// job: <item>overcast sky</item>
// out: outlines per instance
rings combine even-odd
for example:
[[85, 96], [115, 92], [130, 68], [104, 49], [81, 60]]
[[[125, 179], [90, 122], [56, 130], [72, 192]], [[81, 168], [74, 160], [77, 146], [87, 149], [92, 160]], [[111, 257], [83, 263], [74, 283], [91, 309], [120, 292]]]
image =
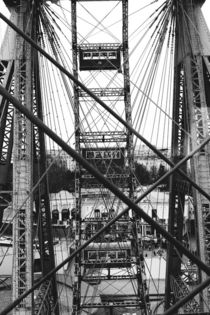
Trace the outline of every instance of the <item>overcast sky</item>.
[[[210, 0], [206, 0], [203, 6], [203, 12], [206, 19], [207, 23], [209, 26], [210, 29]], [[3, 0], [0, 0], [0, 9], [1, 13], [6, 14], [7, 14], [7, 9], [5, 7]], [[2, 33], [2, 23], [0, 20], [0, 33]], [[132, 1], [137, 1], [135, 0], [129, 0]]]
[[[210, 30], [210, 0], [206, 0], [203, 6], [203, 12], [207, 23]], [[0, 12], [8, 16], [8, 12], [6, 8], [3, 0], [0, 0]], [[4, 28], [5, 28], [5, 24], [0, 18], [0, 42], [2, 41]], [[137, 1], [135, 0], [129, 0], [132, 1]]]

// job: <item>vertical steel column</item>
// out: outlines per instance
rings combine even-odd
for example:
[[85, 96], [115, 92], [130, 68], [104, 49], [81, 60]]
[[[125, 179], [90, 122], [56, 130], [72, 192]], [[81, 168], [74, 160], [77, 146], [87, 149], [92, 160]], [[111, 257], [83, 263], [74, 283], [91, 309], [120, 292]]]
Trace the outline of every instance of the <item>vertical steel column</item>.
[[[125, 119], [128, 124], [132, 126], [131, 109], [130, 80], [129, 69], [128, 31], [128, 0], [122, 0], [122, 45], [120, 45], [120, 50], [122, 46], [123, 62], [123, 76], [124, 84], [123, 89], [125, 113]], [[125, 152], [126, 166], [128, 166], [127, 173], [119, 174], [113, 174], [117, 177], [122, 175], [123, 183], [120, 187], [125, 190], [131, 199], [134, 199], [134, 191], [135, 187], [134, 178], [133, 138], [132, 133], [126, 129], [126, 141], [122, 151]], [[138, 241], [138, 223], [135, 221], [134, 236], [136, 243], [135, 250], [131, 245], [132, 256], [134, 249], [137, 262], [137, 274], [133, 277], [138, 285], [136, 296], [136, 307], [146, 314], [145, 296], [144, 283], [142, 278], [143, 264], [143, 256], [141, 253], [141, 244], [139, 239]], [[76, 249], [81, 243], [81, 189], [86, 187], [81, 182], [81, 172], [79, 164], [76, 164], [76, 171], [75, 186], [76, 202], [75, 225], [75, 243]], [[90, 305], [82, 304], [81, 299], [81, 258], [78, 254], [75, 258], [75, 276], [73, 288], [73, 314], [80, 314], [80, 308], [85, 308], [90, 307]], [[73, 73], [75, 78], [78, 78], [78, 63], [77, 56], [78, 52], [77, 35], [77, 0], [72, 0], [72, 39], [73, 61]], [[78, 87], [74, 84], [74, 104], [75, 126], [75, 145], [77, 152], [81, 151], [82, 140], [80, 141], [81, 136], [80, 125], [80, 109], [79, 111], [81, 93], [78, 92]], [[114, 142], [115, 138], [106, 138], [107, 134], [107, 131], [100, 130], [98, 138], [96, 132], [89, 131], [89, 143], [103, 142], [102, 152], [107, 152], [103, 150], [105, 137], [107, 142]], [[99, 227], [99, 225], [104, 223], [109, 219], [105, 217], [99, 220], [95, 219], [95, 224], [93, 224], [93, 217], [90, 224], [96, 231]], [[96, 66], [91, 69], [91, 62], [87, 70], [102, 71], [100, 70], [108, 71], [108, 68], [102, 66], [97, 68]], [[104, 88], [99, 89], [94, 90], [104, 96], [108, 93], [108, 89]], [[107, 268], [110, 272], [110, 268], [117, 268], [115, 267], [110, 267], [110, 261], [106, 261], [103, 268]], [[106, 176], [112, 180], [111, 173], [108, 168]], [[100, 52], [98, 45], [94, 43], [96, 51], [96, 54]], [[130, 306], [125, 304], [128, 301], [122, 301], [122, 304], [125, 308]], [[119, 69], [114, 67], [110, 70], [119, 71]], [[99, 275], [97, 280], [103, 281], [100, 275]], [[116, 146], [118, 149], [117, 137], [116, 139]], [[115, 96], [116, 91], [112, 94], [111, 96]], [[102, 237], [100, 242], [104, 242], [103, 237]], [[112, 242], [111, 240], [109, 246], [112, 247]], [[99, 159], [103, 160], [103, 154]], [[107, 279], [111, 278], [110, 273]], [[123, 180], [125, 175], [127, 180]], [[115, 233], [113, 228], [113, 238]], [[126, 239], [126, 234], [122, 237]], [[127, 220], [125, 224], [129, 224]], [[94, 301], [92, 306], [94, 309]], [[103, 305], [103, 300], [100, 304]], [[98, 139], [102, 136], [101, 140]], [[105, 303], [104, 307], [107, 307]]]
[[[178, 64], [175, 69], [174, 88], [173, 117], [174, 122], [172, 128], [172, 154], [173, 162], [176, 163], [184, 157], [187, 153], [187, 145], [186, 136], [184, 132], [187, 128], [185, 108], [184, 85], [184, 81], [183, 64]], [[170, 185], [169, 208], [168, 231], [176, 238], [182, 242], [183, 224], [183, 216], [185, 201], [185, 194], [187, 193], [183, 188], [183, 184], [186, 184], [178, 174], [173, 174], [170, 178]], [[166, 308], [168, 308], [171, 302], [171, 277], [176, 278], [180, 276], [181, 266], [181, 262], [180, 257], [170, 242], [167, 249], [167, 259], [166, 282], [165, 292], [166, 298]], [[182, 170], [186, 172], [186, 165], [182, 167]], [[177, 59], [177, 50], [175, 55]], [[174, 61], [177, 63], [177, 60]]]
[[[190, 34], [190, 40], [185, 33], [185, 41], [188, 45], [188, 54], [183, 61], [186, 78], [186, 89], [187, 109], [189, 120], [189, 126], [192, 139], [190, 142], [190, 148], [193, 149], [209, 134], [209, 128], [210, 118], [208, 112], [205, 94], [203, 63], [203, 54], [204, 56], [203, 45], [208, 44], [201, 41], [206, 32], [206, 30], [200, 26], [202, 23], [201, 7], [202, 1], [188, 1], [184, 4], [184, 8], [193, 23], [188, 20], [187, 24]], [[193, 191], [194, 200], [196, 204], [195, 209], [195, 213], [197, 229], [197, 239], [198, 253], [202, 261], [203, 261], [208, 265], [210, 265], [210, 253], [207, 248], [209, 235], [208, 220], [205, 219], [209, 217], [210, 209], [210, 205], [208, 200], [196, 191]], [[205, 191], [210, 192], [210, 170], [209, 159], [210, 149], [208, 144], [203, 151], [198, 153], [191, 161], [191, 167], [193, 171], [193, 175], [195, 180]], [[203, 292], [201, 303], [203, 307], [203, 311], [209, 311], [208, 307], [210, 299], [209, 291], [207, 287]], [[201, 272], [200, 277], [201, 282], [205, 281], [207, 277], [205, 273]], [[195, 25], [199, 29], [199, 33], [196, 29]], [[210, 56], [210, 51], [208, 53]]]
[[[55, 258], [53, 244], [53, 238], [51, 214], [50, 209], [49, 190], [47, 176], [45, 176], [42, 181], [38, 190], [34, 192], [34, 197], [38, 219], [38, 232], [40, 251], [40, 255], [42, 274], [44, 276], [51, 270], [55, 268]], [[54, 274], [51, 279], [45, 282], [41, 287], [35, 301], [34, 313], [39, 314], [41, 308], [43, 314], [59, 314], [59, 305], [56, 278], [56, 274]], [[33, 126], [33, 145], [34, 149], [33, 156], [33, 163], [34, 173], [40, 177], [45, 173], [47, 165], [46, 156], [46, 150], [44, 134], [35, 126]], [[41, 96], [40, 78], [39, 63], [38, 52], [34, 51], [32, 60], [33, 68], [33, 113], [43, 121], [42, 94]], [[37, 35], [39, 32], [39, 26], [37, 20], [38, 15], [37, 11], [39, 5], [34, 12], [34, 35], [36, 42], [37, 40]]]
[[[129, 58], [128, 39], [128, 0], [122, 0], [122, 33], [123, 61], [123, 67], [124, 89], [124, 94], [125, 114], [125, 118], [127, 122], [132, 126], [131, 107], [130, 82]], [[127, 145], [128, 163], [130, 170], [130, 184], [129, 182], [130, 190], [130, 197], [133, 198], [134, 188], [134, 168], [133, 147], [133, 136], [131, 132], [127, 130]]]
[[[128, 30], [128, 0], [122, 0], [122, 36], [123, 58], [123, 66], [124, 88], [124, 93], [125, 115], [125, 120], [132, 126], [131, 104], [130, 83], [129, 53]], [[146, 305], [146, 299], [145, 301], [146, 293], [146, 282], [144, 278], [145, 269], [144, 266], [143, 255], [140, 232], [140, 221], [134, 212], [133, 215], [134, 219], [135, 217], [133, 235], [134, 235], [135, 243], [136, 264], [137, 272], [136, 276], [138, 288], [138, 295], [141, 301], [142, 314], [147, 314], [147, 307], [148, 309], [150, 304]], [[133, 138], [133, 134], [127, 129], [127, 155], [129, 170], [129, 197], [134, 200], [135, 187], [134, 166], [134, 157]]]
[[[192, 150], [209, 135], [209, 128], [210, 120], [206, 93], [210, 87], [209, 81], [204, 83], [204, 67], [205, 55], [210, 55], [210, 34], [206, 26], [201, 10], [202, 0], [189, 0], [184, 2], [176, 2], [176, 7], [177, 29], [175, 74], [177, 77], [175, 80], [175, 92], [174, 111], [177, 111], [174, 116], [180, 127], [184, 127], [191, 136], [190, 139], [179, 130], [173, 129], [173, 137], [175, 137], [173, 145], [174, 157], [178, 154], [185, 155], [187, 150]], [[201, 260], [210, 266], [210, 252], [208, 247], [210, 236], [210, 205], [208, 200], [197, 191], [193, 190], [193, 194], [195, 210], [197, 243], [198, 253]], [[208, 193], [210, 192], [210, 170], [209, 159], [210, 149], [208, 144], [204, 149], [195, 155], [191, 160], [191, 175], [196, 183], [204, 190]], [[169, 231], [176, 237], [182, 239], [183, 215], [180, 213], [184, 211], [184, 202], [183, 191], [178, 193], [181, 206], [178, 212], [176, 210], [176, 193], [174, 188], [172, 191], [172, 201], [170, 207], [171, 214], [169, 218]], [[169, 282], [169, 275], [177, 276], [180, 271], [180, 261], [177, 266], [177, 255], [173, 258], [171, 249], [168, 254], [167, 275], [167, 279]], [[201, 303], [201, 310], [208, 312], [210, 299], [208, 287], [203, 292]], [[206, 274], [200, 271], [200, 282], [206, 281]], [[166, 307], [169, 307], [169, 283], [166, 288], [168, 294]], [[178, 88], [183, 90], [177, 92]], [[175, 181], [172, 187], [175, 187]], [[183, 148], [181, 152], [180, 147]]]
[[[33, 204], [30, 192], [32, 185], [32, 127], [31, 122], [22, 115], [19, 111], [14, 110], [14, 120], [13, 175], [13, 214], [14, 218], [13, 223], [13, 247], [14, 251], [13, 266], [13, 277], [12, 281], [13, 287], [13, 300], [17, 299], [20, 295], [32, 287], [33, 280], [32, 269], [32, 258], [33, 254], [32, 241], [32, 224]], [[16, 55], [14, 73], [15, 86], [14, 87], [14, 96], [21, 101], [22, 104], [32, 111], [32, 81], [31, 74], [32, 70], [31, 65], [31, 47], [17, 34], [16, 41]], [[28, 27], [27, 32], [30, 33], [31, 21], [26, 21], [30, 8], [28, 1], [20, 0], [17, 10], [18, 18], [18, 27], [22, 30], [26, 31], [26, 22]], [[13, 314], [33, 314], [33, 296], [29, 295], [13, 312]]]
[[[13, 134], [12, 130], [13, 126], [13, 106], [4, 98], [0, 95], [0, 115], [1, 119], [0, 130], [0, 195], [2, 196], [2, 200], [10, 200], [12, 196], [7, 193], [5, 195], [5, 191], [12, 190], [11, 183], [11, 162], [13, 139]], [[2, 59], [0, 62], [0, 83], [8, 90], [13, 94], [13, 88], [12, 84], [13, 80], [14, 64], [13, 60], [8, 61]], [[4, 211], [7, 206], [7, 203], [2, 203], [1, 201], [0, 208], [0, 225], [1, 227]], [[1, 55], [0, 58], [4, 58]]]
[[[75, 224], [74, 228], [75, 236], [75, 248], [79, 247], [81, 243], [81, 172], [79, 163], [76, 163], [75, 182], [75, 220], [74, 224]], [[74, 272], [73, 295], [73, 308], [72, 315], [80, 314], [81, 278], [81, 258], [80, 253], [75, 257], [74, 266]], [[71, 4], [72, 30], [72, 43], [73, 73], [76, 78], [78, 78], [78, 73], [77, 50], [77, 0], [72, 0]], [[74, 91], [74, 107], [75, 129], [75, 148], [77, 152], [80, 152], [80, 131], [79, 108], [79, 101], [78, 88], [75, 83], [73, 87]]]

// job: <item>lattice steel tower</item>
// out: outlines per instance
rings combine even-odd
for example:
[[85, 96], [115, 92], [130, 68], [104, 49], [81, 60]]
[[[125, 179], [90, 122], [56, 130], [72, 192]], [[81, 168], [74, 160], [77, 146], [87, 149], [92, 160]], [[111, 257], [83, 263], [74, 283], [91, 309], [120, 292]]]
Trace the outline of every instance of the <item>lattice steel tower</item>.
[[[128, 125], [132, 126], [129, 56], [128, 15], [128, 0], [70, 0], [71, 7], [72, 61], [73, 75], [115, 112], [125, 120], [127, 128], [103, 108], [87, 93], [75, 83], [65, 81], [63, 72], [61, 76], [69, 98], [73, 105], [75, 124], [75, 148], [83, 157], [132, 200], [134, 200], [136, 184], [134, 176], [133, 137]], [[6, 203], [12, 200], [13, 216], [13, 239], [14, 257], [12, 287], [14, 300], [33, 286], [33, 209], [38, 220], [39, 248], [41, 272], [42, 277], [55, 267], [48, 188], [46, 177], [42, 179], [41, 188], [33, 191], [34, 177], [39, 169], [39, 179], [46, 170], [46, 152], [44, 134], [18, 111], [13, 109], [13, 105], [4, 97], [0, 95], [0, 198], [0, 224]], [[174, 77], [173, 121], [172, 126], [172, 157], [174, 165], [210, 135], [210, 35], [201, 12], [203, 0], [169, 0], [164, 2], [154, 0], [152, 4], [161, 2], [158, 13], [150, 25], [156, 41], [151, 46], [151, 67], [157, 66], [161, 49], [165, 50], [164, 41], [168, 37], [168, 44], [174, 54], [174, 69], [169, 71]], [[106, 314], [136, 313], [137, 315], [150, 314], [150, 298], [145, 277], [144, 254], [142, 248], [141, 219], [130, 210], [78, 254], [70, 264], [73, 269], [72, 296], [72, 305], [68, 305], [74, 315], [94, 312], [99, 309]], [[174, 172], [170, 182], [169, 219], [169, 231], [173, 237], [192, 249], [194, 254], [210, 268], [210, 204], [209, 199], [189, 185], [181, 176]], [[40, 61], [38, 52], [25, 41], [22, 36], [10, 30], [6, 34], [0, 53], [0, 83], [7, 90], [36, 116], [43, 120], [43, 102], [40, 84]], [[75, 174], [75, 207], [71, 217], [73, 240], [69, 251], [77, 249], [109, 222], [125, 208], [125, 204], [100, 183], [77, 162]], [[4, 0], [11, 13], [11, 19], [18, 28], [29, 36], [42, 47], [48, 39], [48, 48], [57, 60], [63, 60], [59, 55], [60, 44], [58, 35], [54, 37], [55, 26], [61, 28], [52, 9], [42, 10], [46, 1]], [[200, 270], [199, 265], [191, 264], [189, 271], [183, 267], [186, 257], [168, 242], [166, 265], [165, 308], [169, 308], [173, 304], [189, 294], [190, 290], [207, 279], [207, 274]], [[32, 293], [14, 309], [14, 314], [59, 314], [56, 274], [50, 280], [44, 282], [35, 298]], [[208, 144], [181, 167], [206, 193], [210, 195], [210, 167], [209, 160], [210, 148]], [[209, 286], [200, 295], [187, 302], [178, 313], [208, 314], [210, 302]], [[147, 98], [154, 96], [152, 90], [157, 72], [152, 68], [144, 94], [145, 103]], [[184, 217], [186, 196], [190, 197], [194, 206], [188, 220], [188, 231]], [[10, 182], [11, 176], [11, 166], [13, 170], [13, 190]], [[38, 23], [42, 13], [42, 26]], [[192, 239], [186, 238], [192, 231]], [[117, 280], [117, 290], [114, 284]]]
[[[76, 78], [82, 78], [90, 90], [124, 118], [131, 125], [132, 123], [131, 112], [128, 40], [128, 0], [116, 1], [94, 1], [91, 7], [91, 1], [80, 1], [72, 0], [72, 36], [73, 58], [73, 71]], [[117, 309], [138, 310], [147, 315], [146, 288], [143, 278], [143, 257], [141, 251], [141, 245], [138, 239], [138, 221], [135, 215], [131, 214], [123, 218], [75, 258], [75, 276], [73, 292], [73, 314], [80, 314], [83, 308], [88, 311], [97, 307], [102, 308], [110, 314]], [[131, 133], [122, 126], [108, 114], [100, 109], [95, 101], [75, 85], [74, 90], [74, 98], [76, 150], [92, 164], [131, 198], [134, 199], [134, 185], [133, 137]], [[77, 164], [76, 177], [75, 247], [78, 247], [102, 227], [122, 209], [123, 204], [112, 195], [98, 182], [89, 174]], [[102, 35], [96, 39], [94, 27], [88, 32], [80, 27], [81, 21], [77, 19], [81, 14], [76, 10], [86, 7], [100, 27]], [[100, 6], [101, 2], [105, 11], [112, 10], [117, 14], [122, 23], [119, 33], [111, 32], [106, 25], [106, 14], [101, 18]], [[108, 293], [103, 291], [103, 281], [118, 281], [119, 287], [118, 292]], [[131, 293], [120, 291], [120, 283], [130, 280], [135, 282], [136, 290], [130, 289]], [[84, 206], [92, 194], [95, 202], [91, 210]], [[117, 276], [112, 271], [120, 268], [128, 270], [125, 275]], [[84, 294], [86, 285], [92, 286], [88, 293]], [[114, 4], [118, 5], [118, 12], [114, 10]], [[104, 276], [102, 269], [107, 270]], [[92, 297], [87, 297], [91, 293]]]
[[[42, 175], [46, 167], [46, 157], [44, 135], [37, 128], [32, 126], [31, 122], [22, 114], [18, 111], [13, 109], [12, 104], [5, 98], [1, 96], [0, 101], [1, 122], [0, 144], [1, 166], [0, 180], [2, 195], [9, 185], [9, 173], [13, 164], [13, 186], [12, 190], [13, 226], [13, 267], [12, 290], [13, 300], [17, 299], [20, 295], [31, 288], [34, 282], [33, 275], [33, 205], [35, 202], [36, 215], [38, 219], [40, 258], [40, 263], [42, 275], [44, 275], [55, 266], [51, 227], [51, 220], [49, 202], [48, 188], [46, 178], [42, 181], [42, 188], [32, 192], [33, 182], [33, 177], [39, 171]], [[1, 47], [0, 58], [0, 76], [1, 84], [25, 106], [39, 118], [43, 119], [40, 89], [38, 54], [21, 36], [8, 28], [4, 40]], [[55, 276], [50, 280], [45, 282], [39, 292], [35, 300], [32, 293], [25, 299], [13, 310], [13, 314], [30, 314], [38, 312], [43, 312], [51, 315], [53, 311], [58, 314], [57, 295]], [[11, 13], [11, 19], [21, 31], [23, 31], [36, 41], [39, 30], [38, 21], [39, 4], [34, 4], [30, 1], [21, 0], [19, 1], [4, 1]], [[29, 24], [28, 19], [29, 13], [31, 17]]]
[[[176, 163], [187, 154], [189, 150], [194, 150], [209, 134], [210, 79], [210, 34], [203, 16], [201, 9], [204, 1], [200, 0], [192, 1], [174, 1], [174, 13], [176, 20], [175, 65], [174, 86], [174, 98], [173, 115], [174, 121], [172, 139], [172, 157]], [[209, 239], [210, 209], [209, 200], [197, 191], [193, 190], [192, 195], [194, 199], [194, 212], [190, 214], [191, 229], [198, 243], [193, 250], [200, 258], [204, 262], [209, 266], [210, 264]], [[185, 194], [189, 189], [189, 185], [178, 176], [174, 175], [171, 181], [171, 194], [169, 208], [170, 212], [169, 221], [169, 230], [175, 237], [181, 241], [185, 240], [184, 233], [184, 214]], [[187, 294], [189, 289], [189, 284], [184, 283], [181, 279], [181, 263], [180, 256], [177, 252], [173, 251], [172, 245], [169, 245], [167, 260], [166, 289], [166, 307], [168, 307], [171, 301], [170, 292], [173, 292], [173, 297], [175, 300]], [[191, 176], [200, 187], [209, 194], [210, 188], [209, 143], [200, 151], [194, 155], [189, 164], [183, 166], [184, 171], [191, 169]], [[194, 299], [184, 307], [184, 312], [190, 312], [197, 313], [202, 312], [207, 312], [209, 308], [209, 287], [204, 290], [200, 301]], [[202, 283], [208, 277], [204, 272], [200, 272], [196, 270], [197, 276], [193, 283], [196, 285], [198, 277]]]

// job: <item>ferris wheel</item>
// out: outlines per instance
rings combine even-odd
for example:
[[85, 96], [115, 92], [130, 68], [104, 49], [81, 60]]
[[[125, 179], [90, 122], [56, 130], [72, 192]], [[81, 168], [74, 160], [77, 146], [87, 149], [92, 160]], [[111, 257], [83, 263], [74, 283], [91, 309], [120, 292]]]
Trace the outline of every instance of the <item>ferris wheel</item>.
[[131, 0], [93, 0], [49, 1], [4, 0], [10, 12], [10, 20], [0, 13], [0, 18], [8, 25], [0, 49], [0, 134], [1, 238], [0, 245], [2, 261], [0, 271], [3, 286], [9, 279], [9, 294], [0, 314], [7, 314], [11, 311], [15, 314], [133, 314], [139, 315], [162, 314], [209, 314], [210, 230], [209, 108], [210, 102], [210, 34], [201, 10], [205, 1], [149, 0], [138, 2]]

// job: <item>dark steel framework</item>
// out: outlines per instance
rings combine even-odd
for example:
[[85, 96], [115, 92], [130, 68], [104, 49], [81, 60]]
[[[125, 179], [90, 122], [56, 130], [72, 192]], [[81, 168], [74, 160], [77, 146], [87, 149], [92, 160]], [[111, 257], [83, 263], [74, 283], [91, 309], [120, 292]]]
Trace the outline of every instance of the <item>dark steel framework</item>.
[[[174, 93], [173, 118], [174, 120], [172, 138], [172, 157], [175, 164], [186, 155], [189, 149], [193, 149], [209, 135], [209, 92], [210, 87], [209, 72], [209, 47], [203, 38], [208, 34], [201, 11], [201, 7], [204, 1], [185, 1], [183, 4], [178, 1], [174, 1], [174, 10], [176, 18], [176, 27]], [[184, 241], [183, 217], [186, 194], [192, 194], [194, 201], [194, 212], [191, 216], [194, 222], [193, 235], [197, 240], [197, 245], [194, 250], [200, 258], [203, 261], [209, 266], [210, 262], [209, 255], [209, 218], [209, 201], [196, 190], [191, 187], [176, 174], [171, 177], [170, 199], [169, 208], [169, 232], [179, 240]], [[166, 289], [166, 309], [172, 303], [189, 292], [189, 286], [182, 280], [181, 261], [182, 255], [173, 249], [172, 244], [169, 244], [167, 258]], [[209, 161], [209, 143], [195, 155], [194, 155], [189, 164], [182, 165], [182, 170], [187, 173], [187, 168], [191, 167], [191, 175], [194, 181], [204, 190], [208, 193], [210, 192], [210, 183], [209, 176], [210, 172]], [[209, 290], [207, 287], [200, 297], [200, 301], [194, 299], [183, 308], [185, 312], [191, 312], [196, 313], [209, 311]], [[194, 281], [194, 286], [198, 280], [203, 283], [207, 275], [195, 268], [196, 279]], [[187, 135], [183, 131], [187, 131]]]
[[[79, 153], [90, 163], [103, 174], [112, 182], [123, 190], [127, 190], [130, 198], [134, 200], [134, 184], [133, 135], [129, 130], [123, 130], [119, 127], [112, 130], [91, 131], [82, 129], [80, 121], [82, 121], [80, 109], [88, 96], [88, 94], [78, 88], [77, 84], [74, 84], [74, 104], [75, 126], [75, 149]], [[122, 0], [122, 22], [122, 43], [118, 44], [114, 43], [94, 43], [78, 44], [77, 33], [77, 3], [81, 1], [71, 0], [72, 24], [73, 71], [74, 78], [78, 78], [80, 71], [90, 71], [95, 76], [97, 72], [104, 71], [113, 71], [123, 73], [123, 86], [116, 88], [92, 88], [93, 93], [103, 99], [110, 96], [115, 102], [120, 101], [124, 103], [125, 113], [125, 121], [130, 125], [132, 124], [131, 113], [130, 87], [129, 66], [128, 37], [128, 0]], [[127, 229], [131, 224], [128, 214], [123, 218], [108, 231], [114, 235], [116, 232], [116, 227], [124, 242], [134, 232], [133, 238], [138, 241], [135, 242], [134, 248], [129, 249], [136, 258], [136, 265], [137, 271], [135, 277], [138, 287], [136, 296], [131, 297], [131, 302], [128, 298], [117, 296], [111, 296], [101, 300], [101, 304], [92, 302], [87, 304], [81, 297], [81, 289], [82, 281], [89, 283], [99, 283], [104, 280], [102, 275], [97, 276], [97, 279], [89, 279], [86, 274], [86, 270], [94, 268], [107, 268], [108, 272], [107, 279], [115, 278], [110, 275], [110, 268], [128, 267], [131, 268], [131, 264], [122, 259], [114, 259], [110, 262], [97, 263], [96, 259], [91, 265], [85, 257], [91, 252], [87, 249], [81, 256], [80, 252], [75, 258], [75, 277], [73, 289], [73, 314], [80, 314], [83, 309], [98, 307], [108, 309], [111, 313], [115, 307], [136, 307], [146, 313], [145, 288], [142, 277], [143, 259], [141, 259], [141, 243], [137, 240], [138, 228], [138, 223], [133, 213], [134, 222], [133, 227], [135, 225], [132, 232]], [[95, 218], [91, 217], [83, 220], [81, 213], [82, 189], [94, 188], [101, 189], [102, 186], [100, 182], [96, 181], [92, 175], [84, 171], [77, 162], [76, 170], [75, 193], [76, 194], [75, 235], [76, 248], [80, 248], [82, 240], [86, 239], [91, 236], [108, 222], [115, 214], [110, 212], [102, 216], [95, 214]], [[106, 250], [102, 251], [101, 255], [113, 252], [106, 246]], [[95, 246], [104, 240], [104, 234], [96, 241]], [[85, 224], [85, 232], [82, 232], [82, 223]], [[121, 280], [126, 278], [126, 276], [121, 276]], [[120, 248], [115, 250], [120, 252]]]
[[[195, 37], [192, 29], [189, 24], [188, 26], [192, 34], [193, 42], [195, 46], [193, 50], [190, 43], [186, 52], [187, 58], [183, 57], [177, 60], [177, 64], [175, 80], [175, 88], [174, 117], [179, 126], [184, 127], [190, 125], [187, 130], [197, 137], [193, 138], [195, 143], [181, 135], [179, 130], [174, 127], [173, 148], [174, 162], [181, 159], [182, 156], [186, 154], [185, 150], [187, 146], [185, 140], [194, 150], [197, 143], [201, 143], [208, 136], [208, 128], [206, 128], [204, 118], [208, 117], [209, 97], [209, 55], [203, 52], [200, 46], [197, 42], [197, 33]], [[204, 266], [180, 246], [179, 250], [192, 260], [196, 262], [198, 266], [209, 275], [209, 253], [208, 249], [209, 223], [209, 199], [206, 195], [204, 200], [198, 191], [194, 192], [196, 201], [201, 199], [195, 212], [198, 230], [197, 232], [199, 244], [198, 243], [199, 255], [204, 263]], [[170, 226], [169, 231], [172, 236], [167, 238], [171, 244], [178, 245], [172, 238], [175, 237], [182, 242], [183, 227], [182, 212], [185, 191], [177, 188], [182, 186], [179, 178], [175, 175], [171, 181], [172, 188], [170, 206], [171, 211], [170, 218]], [[201, 181], [206, 177], [200, 175], [208, 171], [207, 158], [208, 151], [206, 145], [192, 155], [196, 157], [192, 163], [192, 168], [195, 172], [195, 181], [200, 184], [201, 188], [209, 192], [207, 184]], [[170, 245], [169, 252], [173, 254], [168, 257], [167, 281], [171, 278], [173, 282], [179, 280], [180, 272], [180, 262], [179, 257]], [[3, 133], [6, 129], [6, 121], [12, 125], [11, 113], [8, 106], [11, 105], [11, 100], [8, 95], [1, 99], [1, 116], [5, 122], [5, 126], [2, 131]], [[190, 4], [188, 3], [184, 6], [184, 10], [189, 13], [189, 16], [194, 20], [203, 1], [195, 1]], [[172, 285], [167, 282], [167, 292], [172, 292], [172, 294], [167, 294], [167, 307], [178, 298]], [[178, 6], [178, 1], [175, 1], [176, 16], [182, 17], [183, 7]], [[12, 87], [11, 78], [8, 82], [5, 78], [5, 72], [2, 71], [1, 79], [7, 83], [2, 85], [8, 89], [8, 85]], [[201, 280], [207, 287], [209, 279], [205, 276], [203, 272], [199, 272]], [[3, 60], [2, 64], [6, 69], [6, 74], [9, 75], [12, 64], [7, 68], [7, 62]], [[185, 39], [178, 51], [177, 56], [180, 56], [182, 48], [186, 47], [187, 40]], [[195, 312], [192, 311], [188, 314], [198, 313], [205, 314], [204, 310], [194, 308]], [[6, 163], [2, 163], [4, 171], [1, 174], [8, 174], [8, 169]], [[12, 147], [6, 145], [6, 154], [8, 157]], [[12, 139], [9, 132], [6, 137], [0, 137], [6, 142], [6, 138]], [[2, 187], [7, 184], [2, 175], [1, 179]], [[184, 18], [179, 21], [183, 32]], [[200, 161], [199, 168], [195, 167], [197, 157]], [[149, 223], [163, 233], [154, 222]], [[4, 162], [3, 155], [3, 148], [5, 148], [2, 141], [1, 155]], [[204, 297], [208, 299], [208, 290], [204, 291]], [[194, 126], [192, 118], [196, 118], [196, 123]], [[202, 309], [205, 309], [205, 305], [201, 304]], [[188, 293], [183, 289], [184, 295]], [[186, 164], [182, 167], [186, 170]], [[204, 237], [200, 238], [200, 232]], [[8, 116], [2, 114], [6, 112]], [[208, 242], [203, 243], [204, 239]]]
[[[42, 103], [40, 91], [39, 64], [37, 51], [31, 52], [26, 41], [19, 35], [14, 37], [21, 47], [17, 46], [16, 54], [22, 58], [0, 60], [1, 68], [1, 84], [12, 94], [20, 88], [21, 95], [17, 96], [22, 99], [27, 99], [27, 92], [31, 88], [30, 98], [32, 102], [32, 110], [33, 114], [43, 120]], [[35, 205], [35, 217], [37, 218], [38, 228], [40, 263], [40, 270], [43, 276], [51, 269], [55, 268], [54, 252], [52, 236], [51, 221], [48, 186], [46, 175], [41, 182], [41, 189], [37, 188], [33, 193]], [[0, 149], [1, 163], [0, 181], [1, 185], [1, 197], [8, 193], [8, 189], [12, 189], [12, 172], [13, 174], [13, 182], [18, 182], [19, 171], [17, 166], [12, 168], [12, 151], [14, 147], [13, 139], [14, 111], [11, 103], [5, 98], [1, 97], [0, 101], [1, 123], [0, 138], [1, 145]], [[29, 231], [31, 239], [27, 239], [25, 229], [26, 220], [25, 219], [24, 205], [22, 205], [23, 209], [15, 209], [20, 215], [20, 219], [13, 225], [20, 241], [18, 245], [18, 253], [15, 258], [18, 270], [17, 272], [18, 281], [15, 280], [15, 299], [27, 289], [23, 283], [28, 283], [28, 277], [31, 277], [33, 282], [33, 262], [31, 262], [31, 269], [30, 276], [28, 271], [29, 257], [30, 255], [27, 249], [27, 244], [32, 243], [33, 233], [33, 229]], [[50, 279], [43, 283], [40, 287], [35, 302], [32, 295], [31, 302], [35, 313], [42, 312], [49, 314], [58, 314], [57, 293], [55, 275]], [[38, 18], [39, 20], [39, 3], [31, 7], [31, 2], [23, 1], [6, 3], [12, 12], [18, 16], [24, 32], [25, 24], [25, 18], [29, 11], [32, 10], [33, 22], [30, 26], [31, 30], [28, 30], [33, 40], [37, 42], [37, 35], [39, 31]], [[32, 162], [34, 178], [36, 179], [44, 174], [46, 167], [46, 159], [44, 134], [34, 125], [32, 142], [33, 150]], [[24, 300], [16, 310], [30, 308], [29, 303]], [[5, 207], [1, 207], [0, 223], [2, 224], [3, 210]], [[19, 78], [19, 87], [16, 87], [17, 77]], [[24, 160], [24, 152], [21, 152], [21, 160]], [[7, 198], [11, 200], [12, 191]], [[21, 122], [27, 126], [27, 122]], [[20, 118], [23, 114], [18, 114]], [[25, 241], [25, 245], [21, 242]]]

